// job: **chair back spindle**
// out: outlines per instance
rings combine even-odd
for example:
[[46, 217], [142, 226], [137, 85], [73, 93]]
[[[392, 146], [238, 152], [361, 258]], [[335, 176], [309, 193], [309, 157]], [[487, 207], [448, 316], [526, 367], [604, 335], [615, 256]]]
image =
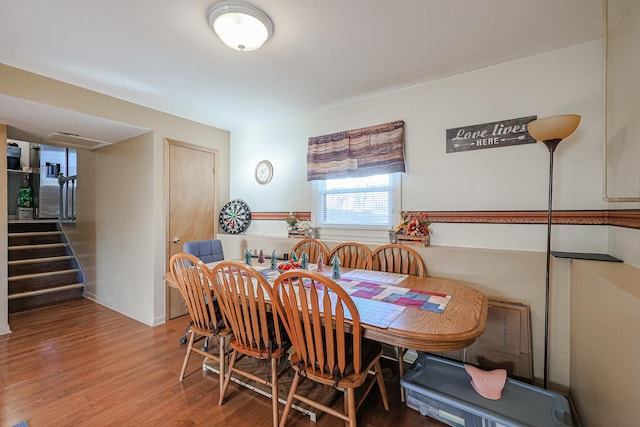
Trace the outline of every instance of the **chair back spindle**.
[[215, 282], [215, 294], [218, 299], [226, 325], [233, 331], [234, 340], [251, 353], [268, 355], [274, 347], [281, 347], [283, 342], [278, 317], [267, 307], [272, 297], [272, 287], [260, 273], [245, 264], [233, 261], [224, 261], [214, 267], [212, 274]]
[[373, 261], [372, 269], [378, 271], [405, 274], [422, 277], [426, 275], [426, 268], [424, 262], [418, 253], [413, 249], [404, 245], [398, 244], [388, 244], [379, 247], [374, 250], [372, 255]]
[[340, 260], [340, 264], [343, 268], [358, 269], [371, 269], [372, 263], [372, 251], [366, 246], [356, 242], [345, 242], [337, 245], [332, 249], [325, 263], [330, 264], [336, 255]]
[[[329, 278], [321, 274], [313, 272], [293, 271], [282, 274], [275, 283], [274, 291], [278, 299], [277, 308], [292, 345], [299, 356], [297, 363], [303, 366], [304, 370], [320, 376], [337, 380], [350, 373], [361, 373], [361, 326], [359, 313], [351, 298], [339, 285]], [[345, 326], [347, 318], [351, 321], [352, 327], [348, 331]]]

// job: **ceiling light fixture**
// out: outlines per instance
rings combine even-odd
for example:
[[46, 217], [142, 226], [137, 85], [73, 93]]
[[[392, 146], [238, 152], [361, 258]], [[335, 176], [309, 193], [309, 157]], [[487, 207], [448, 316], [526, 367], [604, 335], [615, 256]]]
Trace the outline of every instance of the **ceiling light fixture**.
[[258, 8], [248, 3], [241, 1], [221, 1], [211, 5], [207, 11], [207, 16], [210, 27], [226, 45], [236, 50], [243, 51], [251, 51], [256, 50], [262, 46], [265, 42], [271, 38], [274, 28], [272, 21], [267, 14]]

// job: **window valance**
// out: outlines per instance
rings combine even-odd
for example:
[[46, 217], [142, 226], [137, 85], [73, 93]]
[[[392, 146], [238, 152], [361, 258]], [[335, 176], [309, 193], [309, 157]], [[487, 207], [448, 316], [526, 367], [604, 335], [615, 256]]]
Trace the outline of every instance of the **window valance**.
[[307, 157], [307, 181], [354, 177], [359, 177], [400, 172], [405, 172], [404, 147], [404, 121], [397, 121], [388, 123], [354, 130], [345, 131], [327, 135], [309, 138]]

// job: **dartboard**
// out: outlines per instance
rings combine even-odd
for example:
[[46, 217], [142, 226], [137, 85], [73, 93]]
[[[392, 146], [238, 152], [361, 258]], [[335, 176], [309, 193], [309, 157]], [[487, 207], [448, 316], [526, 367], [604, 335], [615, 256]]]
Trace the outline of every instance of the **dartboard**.
[[233, 200], [224, 205], [224, 206], [220, 212], [219, 218], [219, 222], [223, 230], [228, 233], [235, 234], [242, 233], [249, 227], [251, 220], [251, 213], [248, 205], [243, 200]]

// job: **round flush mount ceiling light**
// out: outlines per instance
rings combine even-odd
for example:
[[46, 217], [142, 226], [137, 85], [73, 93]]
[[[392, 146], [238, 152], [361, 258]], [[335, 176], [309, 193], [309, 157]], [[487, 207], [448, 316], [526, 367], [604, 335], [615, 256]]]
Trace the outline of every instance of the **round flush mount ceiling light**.
[[248, 3], [241, 1], [221, 1], [211, 5], [207, 11], [207, 16], [210, 27], [226, 45], [236, 50], [243, 51], [252, 51], [261, 47], [265, 42], [271, 38], [274, 28], [271, 20], [267, 14], [258, 8]]

